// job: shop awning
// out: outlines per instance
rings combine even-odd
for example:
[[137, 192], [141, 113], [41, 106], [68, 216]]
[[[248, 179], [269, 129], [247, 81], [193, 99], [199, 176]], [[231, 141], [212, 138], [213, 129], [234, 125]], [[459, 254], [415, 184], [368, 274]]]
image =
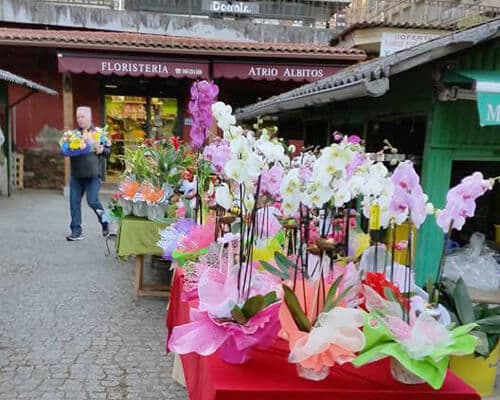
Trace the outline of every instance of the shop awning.
[[174, 60], [166, 58], [145, 58], [83, 54], [76, 54], [60, 53], [58, 56], [58, 68], [59, 72], [69, 72], [77, 74], [83, 73], [90, 74], [129, 76], [137, 77], [139, 76], [168, 78], [166, 77], [199, 79], [206, 79], [209, 75], [209, 65], [208, 61]]
[[320, 65], [295, 65], [256, 63], [238, 63], [214, 62], [213, 69], [213, 78], [262, 80], [273, 81], [277, 80], [282, 81], [312, 82], [333, 74], [339, 71], [340, 67]]
[[500, 125], [500, 71], [470, 70], [460, 70], [458, 71], [453, 71], [453, 76], [448, 75], [447, 80], [458, 83], [463, 82], [472, 82], [473, 89], [476, 94], [478, 112], [481, 126], [487, 126]]

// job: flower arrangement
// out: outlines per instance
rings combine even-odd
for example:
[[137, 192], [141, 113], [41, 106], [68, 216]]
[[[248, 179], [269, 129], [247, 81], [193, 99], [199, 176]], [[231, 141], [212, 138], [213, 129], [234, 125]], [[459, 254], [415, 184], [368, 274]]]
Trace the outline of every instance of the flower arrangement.
[[[415, 284], [413, 252], [416, 232], [431, 215], [437, 214], [437, 224], [449, 230], [463, 225], [462, 219], [474, 215], [475, 199], [494, 184], [477, 173], [464, 179], [459, 187], [451, 189], [445, 210], [436, 212], [424, 191], [412, 163], [408, 161], [384, 164], [384, 152], [398, 153], [389, 143], [378, 153], [367, 153], [360, 137], [334, 133], [335, 142], [323, 149], [306, 149], [292, 157], [295, 151], [275, 136], [276, 131], [257, 124], [255, 131], [246, 131], [236, 124], [231, 107], [221, 102], [212, 103], [211, 114], [223, 136], [216, 138], [210, 133], [206, 111], [217, 90], [199, 83], [194, 90], [193, 110], [200, 114], [203, 128], [193, 131], [198, 148], [193, 165], [194, 196], [203, 197], [203, 218], [181, 219], [163, 232], [158, 245], [183, 273], [185, 298], [191, 303], [191, 322], [174, 328], [169, 341], [169, 348], [181, 354], [195, 352], [201, 355], [217, 354], [229, 363], [241, 363], [250, 359], [252, 348], [269, 346], [276, 337], [287, 340], [290, 349], [288, 361], [297, 365], [298, 374], [307, 379], [325, 379], [332, 368], [340, 368], [345, 362], [360, 366], [381, 358], [390, 357], [393, 377], [406, 383], [428, 382], [435, 390], [442, 386], [450, 355], [471, 353], [475, 350], [477, 326], [472, 323], [457, 327], [450, 325], [450, 316], [442, 305], [438, 305], [431, 286], [427, 294]], [[407, 239], [397, 242], [395, 232], [403, 224], [411, 224]], [[395, 252], [406, 249], [406, 261], [395, 263]], [[368, 219], [368, 232], [363, 231], [357, 220]], [[389, 227], [393, 238], [384, 237], [381, 231]], [[212, 140], [201, 150], [208, 136]], [[441, 284], [439, 272], [435, 287]]]
[[164, 218], [170, 199], [179, 188], [184, 173], [192, 164], [193, 158], [188, 155], [187, 151], [177, 138], [173, 137], [166, 141], [147, 141], [134, 150], [125, 149], [125, 158], [126, 168], [123, 179], [119, 185], [120, 198], [118, 202], [122, 208], [123, 214], [149, 218], [154, 220]]
[[90, 131], [70, 130], [64, 132], [59, 142], [62, 154], [66, 156], [76, 156], [90, 153], [90, 152], [94, 151], [96, 145], [110, 145], [110, 140], [108, 136], [108, 129], [107, 125], [103, 128], [97, 127]]

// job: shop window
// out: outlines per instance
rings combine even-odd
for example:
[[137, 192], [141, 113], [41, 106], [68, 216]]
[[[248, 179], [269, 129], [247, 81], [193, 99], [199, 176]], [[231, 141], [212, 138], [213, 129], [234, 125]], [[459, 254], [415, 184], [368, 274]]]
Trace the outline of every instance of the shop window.
[[416, 170], [420, 173], [422, 162], [426, 129], [426, 116], [416, 116], [412, 117], [405, 117], [386, 120], [381, 119], [369, 122], [366, 142], [368, 152], [375, 152], [382, 149], [384, 140], [387, 139], [393, 146], [397, 148], [399, 153], [404, 155], [406, 159], [412, 160], [416, 166]]
[[125, 167], [123, 158], [126, 148], [132, 149], [146, 138], [152, 138], [158, 140], [168, 138], [175, 134], [178, 111], [178, 104], [177, 99], [173, 98], [148, 97], [144, 96], [105, 95], [105, 104], [106, 122], [109, 127], [112, 140], [112, 150], [108, 164], [108, 180], [112, 180], [120, 175]]

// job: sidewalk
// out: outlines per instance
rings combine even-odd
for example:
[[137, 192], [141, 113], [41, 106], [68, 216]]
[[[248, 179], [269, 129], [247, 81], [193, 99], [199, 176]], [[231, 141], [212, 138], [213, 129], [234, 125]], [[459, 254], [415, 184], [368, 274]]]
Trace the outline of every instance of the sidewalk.
[[186, 399], [185, 390], [171, 380], [172, 358], [165, 355], [165, 317], [166, 299], [147, 299], [133, 300], [133, 262], [121, 262], [105, 254], [105, 245], [95, 216], [83, 200], [82, 205], [85, 241], [68, 243], [64, 237], [68, 233], [69, 217], [69, 205], [61, 193], [25, 190], [9, 198], [0, 196], [0, 400], [11, 400], [16, 398], [57, 400], [62, 399], [152, 399]]

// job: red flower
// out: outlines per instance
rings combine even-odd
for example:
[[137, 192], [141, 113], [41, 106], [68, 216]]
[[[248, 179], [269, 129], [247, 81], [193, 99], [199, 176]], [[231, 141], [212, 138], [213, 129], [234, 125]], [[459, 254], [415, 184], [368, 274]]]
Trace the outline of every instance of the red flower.
[[380, 273], [368, 272], [365, 279], [363, 283], [369, 286], [373, 289], [382, 297], [387, 300], [393, 300], [386, 297], [385, 289], [387, 288], [391, 290], [398, 302], [402, 305], [405, 310], [409, 310], [409, 302], [407, 297], [401, 293], [398, 287], [392, 282], [387, 280], [384, 273]]
[[188, 181], [191, 182], [193, 181], [194, 175], [192, 171], [188, 169], [186, 169], [183, 174], [183, 179]]
[[170, 138], [170, 142], [172, 146], [173, 146], [175, 150], [178, 150], [180, 146], [180, 141], [178, 137], [174, 136], [173, 136], [171, 137]]

